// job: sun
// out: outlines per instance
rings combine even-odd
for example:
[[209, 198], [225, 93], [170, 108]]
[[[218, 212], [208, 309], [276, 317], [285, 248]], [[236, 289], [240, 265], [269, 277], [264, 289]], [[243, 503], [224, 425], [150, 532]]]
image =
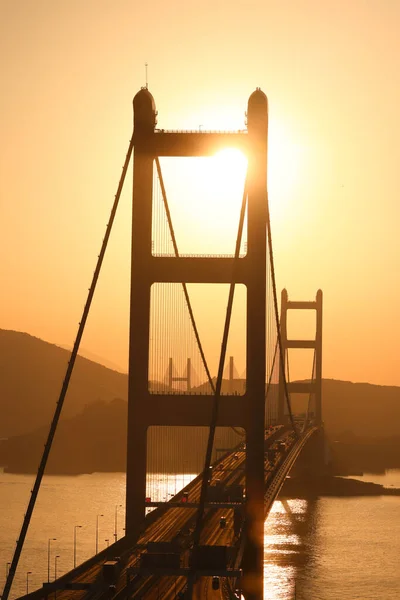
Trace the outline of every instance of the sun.
[[169, 200], [170, 209], [181, 253], [192, 254], [233, 254], [234, 252], [247, 167], [247, 159], [241, 151], [228, 147], [208, 157], [160, 160]]
[[233, 196], [242, 198], [244, 190], [244, 185], [247, 169], [247, 158], [241, 151], [235, 148], [224, 148], [216, 153], [210, 161], [209, 168], [209, 177], [213, 180], [215, 187], [220, 199], [220, 205], [223, 210], [229, 210]]
[[233, 171], [243, 176], [247, 168], [247, 159], [243, 152], [236, 148], [228, 147], [219, 151], [215, 154], [213, 158], [216, 165], [219, 168], [223, 171], [227, 171], [231, 173]]
[[[247, 157], [239, 150], [232, 147], [226, 147], [212, 156], [183, 158], [165, 158], [160, 160], [175, 232], [179, 243], [180, 254], [217, 254], [232, 255], [234, 252], [247, 171]], [[280, 228], [290, 207], [294, 202], [303, 160], [301, 151], [284, 128], [271, 124], [269, 139], [268, 184], [272, 219]], [[246, 244], [246, 227], [244, 229], [243, 249]]]

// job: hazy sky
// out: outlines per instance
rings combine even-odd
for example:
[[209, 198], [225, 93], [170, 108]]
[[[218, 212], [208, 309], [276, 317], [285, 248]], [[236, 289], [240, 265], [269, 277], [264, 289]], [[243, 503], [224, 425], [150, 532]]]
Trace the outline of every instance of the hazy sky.
[[[144, 62], [148, 61], [149, 88], [155, 97], [161, 128], [243, 128], [248, 95], [259, 85], [268, 95], [270, 110], [270, 145], [269, 184], [278, 288], [287, 287], [291, 299], [313, 299], [318, 288], [324, 291], [324, 377], [400, 385], [398, 350], [400, 291], [400, 243], [399, 239], [400, 89], [400, 3], [396, 0], [191, 1], [65, 0], [0, 0], [0, 152], [1, 328], [21, 330], [57, 344], [72, 344], [80, 318], [132, 130], [132, 98], [145, 82]], [[82, 347], [125, 368], [127, 362], [131, 172]], [[170, 190], [177, 192], [179, 184], [170, 173]], [[188, 204], [183, 208], [188, 219], [197, 217]], [[217, 340], [207, 348], [216, 355], [221, 341]], [[292, 364], [292, 376], [308, 376]], [[221, 212], [221, 232], [230, 219]], [[200, 306], [202, 322], [206, 324], [205, 301]], [[193, 237], [181, 235], [182, 246]]]

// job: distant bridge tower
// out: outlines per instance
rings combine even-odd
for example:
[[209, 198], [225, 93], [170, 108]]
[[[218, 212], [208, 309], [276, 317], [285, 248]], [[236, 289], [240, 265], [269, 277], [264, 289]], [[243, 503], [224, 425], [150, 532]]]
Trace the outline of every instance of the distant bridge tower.
[[[244, 395], [225, 395], [220, 398], [217, 425], [243, 427], [246, 432], [246, 483], [247, 571], [244, 578], [253, 585], [248, 595], [249, 600], [261, 598], [263, 594], [264, 488], [264, 409], [266, 358], [267, 155], [268, 117], [268, 100], [259, 88], [249, 97], [247, 115], [247, 132], [228, 133], [192, 132], [171, 132], [155, 129], [157, 113], [153, 96], [144, 87], [134, 98], [134, 162], [129, 369], [126, 528], [127, 536], [137, 536], [142, 526], [145, 513], [146, 478], [146, 439], [149, 426], [210, 426], [214, 396], [191, 394], [189, 403], [187, 394], [150, 394], [148, 381], [149, 363], [150, 297], [151, 286], [156, 282], [226, 284], [243, 284], [247, 287], [246, 326], [246, 354], [247, 372], [246, 391]], [[236, 147], [243, 151], [248, 160], [247, 181], [247, 255], [236, 261], [229, 257], [173, 257], [152, 255], [152, 199], [154, 162], [157, 157], [190, 157], [211, 156], [224, 147]]]
[[[283, 289], [281, 296], [281, 318], [280, 323], [282, 344], [283, 362], [283, 368], [280, 369], [279, 384], [278, 417], [278, 422], [283, 424], [285, 417], [285, 391], [283, 381], [283, 372], [286, 373], [287, 361], [287, 349], [295, 348], [315, 350], [315, 377], [313, 381], [307, 382], [296, 382], [288, 383], [288, 393], [306, 393], [315, 395], [315, 421], [318, 426], [322, 421], [322, 305], [323, 295], [321, 290], [318, 290], [315, 301], [289, 301], [287, 290]], [[316, 332], [314, 340], [289, 340], [287, 337], [287, 311], [290, 309], [303, 310], [316, 310]]]
[[191, 389], [191, 359], [187, 357], [186, 375], [180, 376], [173, 376], [173, 360], [170, 356], [168, 367], [168, 388], [172, 391], [174, 382], [186, 382], [186, 390], [188, 393]]

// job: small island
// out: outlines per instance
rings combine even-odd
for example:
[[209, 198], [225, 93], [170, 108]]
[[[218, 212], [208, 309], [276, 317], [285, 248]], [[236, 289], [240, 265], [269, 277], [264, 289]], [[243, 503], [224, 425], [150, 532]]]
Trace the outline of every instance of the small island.
[[303, 498], [307, 499], [314, 498], [321, 496], [332, 497], [371, 496], [384, 496], [391, 495], [400, 496], [400, 488], [387, 488], [382, 485], [370, 482], [366, 482], [355, 479], [327, 475], [327, 476], [288, 477], [285, 482], [280, 493], [280, 497], [289, 498]]

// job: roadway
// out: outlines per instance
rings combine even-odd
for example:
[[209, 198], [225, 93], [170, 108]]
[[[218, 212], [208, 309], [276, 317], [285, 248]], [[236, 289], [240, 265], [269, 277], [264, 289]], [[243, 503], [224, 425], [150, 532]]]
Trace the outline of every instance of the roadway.
[[[197, 510], [195, 505], [199, 502], [202, 476], [200, 475], [168, 502], [156, 509], [146, 517], [147, 527], [135, 544], [131, 545], [128, 539], [124, 538], [103, 551], [85, 565], [59, 579], [60, 583], [68, 581], [78, 585], [84, 583], [92, 587], [87, 590], [58, 590], [55, 598], [54, 587], [48, 587], [47, 598], [54, 600], [124, 600], [128, 598], [146, 600], [173, 600], [182, 596], [187, 585], [187, 575], [169, 574], [172, 570], [152, 568], [146, 571], [143, 555], [152, 553], [152, 544], [159, 543], [165, 552], [178, 551], [180, 555], [180, 568], [188, 569]], [[297, 441], [292, 431], [280, 426], [266, 430], [265, 489], [265, 505], [267, 514], [285, 478], [306, 440], [315, 428], [311, 429]], [[238, 503], [235, 509], [225, 501], [222, 505], [207, 503], [205, 510], [200, 545], [227, 546], [231, 548], [228, 567], [238, 570], [244, 547], [240, 519], [236, 518], [236, 529], [234, 522], [234, 511], [240, 511], [243, 504]], [[219, 486], [226, 489], [245, 484], [245, 446], [243, 442], [234, 450], [218, 460], [211, 471], [210, 490]], [[219, 590], [213, 590], [212, 576], [198, 578], [194, 586], [194, 598], [233, 598], [233, 591], [240, 582], [226, 577], [219, 577]], [[121, 570], [113, 588], [105, 583], [103, 577], [103, 563], [116, 557], [120, 557]], [[29, 595], [30, 600], [36, 600], [47, 595], [38, 591]], [[182, 506], [181, 500], [187, 492], [187, 504]], [[221, 518], [226, 520], [225, 528], [220, 526]]]

